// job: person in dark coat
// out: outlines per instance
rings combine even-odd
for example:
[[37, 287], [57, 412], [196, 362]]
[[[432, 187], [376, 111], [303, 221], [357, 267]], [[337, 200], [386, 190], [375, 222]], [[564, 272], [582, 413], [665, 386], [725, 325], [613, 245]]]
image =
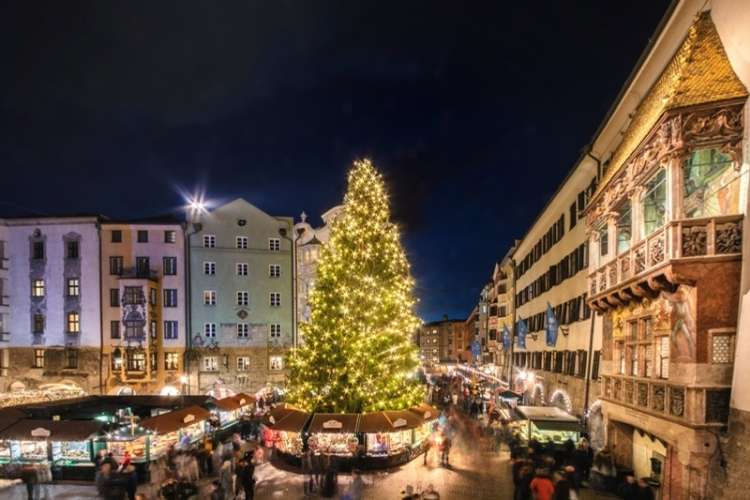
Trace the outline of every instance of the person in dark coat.
[[518, 475], [514, 477], [514, 493], [513, 500], [532, 500], [530, 485], [534, 475], [532, 467], [528, 463], [524, 463], [518, 472]]
[[624, 484], [623, 482], [618, 489], [617, 493], [622, 499], [627, 500], [638, 500], [639, 488], [634, 476], [632, 474], [627, 476], [626, 476]]
[[638, 500], [654, 500], [655, 496], [653, 491], [648, 482], [648, 478], [641, 478], [638, 482]]

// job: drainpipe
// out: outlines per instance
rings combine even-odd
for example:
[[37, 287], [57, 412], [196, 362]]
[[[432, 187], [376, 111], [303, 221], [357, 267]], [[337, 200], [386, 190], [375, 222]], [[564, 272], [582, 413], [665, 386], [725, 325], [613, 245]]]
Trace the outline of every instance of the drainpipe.
[[285, 221], [289, 229], [283, 228], [279, 228], [279, 235], [291, 243], [292, 274], [291, 278], [292, 292], [292, 343], [294, 349], [298, 346], [297, 304], [297, 269], [296, 248], [298, 240], [305, 231], [301, 228], [294, 232], [293, 222]]
[[509, 390], [513, 390], [513, 374], [514, 354], [514, 350], [516, 334], [516, 326], [517, 318], [516, 313], [517, 309], [516, 304], [516, 275], [515, 277], [516, 264], [515, 259], [511, 257], [511, 270], [512, 284], [511, 288], [512, 294], [512, 303], [513, 311], [512, 316], [511, 335], [510, 358], [508, 364], [508, 382]]
[[[192, 326], [191, 319], [191, 305], [192, 299], [191, 286], [190, 237], [202, 229], [201, 223], [193, 223], [187, 222], [183, 224], [184, 235], [184, 255], [185, 294], [185, 330], [186, 334], [185, 343], [185, 352], [183, 358], [183, 367], [186, 383], [184, 385], [190, 395], [190, 363], [189, 354], [192, 348], [192, 339], [191, 330]], [[187, 230], [192, 226], [192, 232]]]
[[[590, 331], [586, 370], [584, 374], [586, 378], [585, 383], [584, 410], [583, 412], [584, 424], [586, 424], [588, 419], [589, 401], [590, 397], [591, 373], [593, 362], [593, 341], [595, 329], [595, 321], [597, 313], [594, 309], [591, 309]], [[597, 164], [597, 178], [601, 175], [601, 160], [592, 154], [592, 144], [589, 144], [586, 149], [586, 155], [593, 159]], [[590, 254], [588, 259], [590, 262]]]
[[99, 298], [98, 296], [100, 317], [99, 321], [100, 325], [99, 365], [99, 383], [100, 395], [104, 394], [103, 361], [104, 339], [103, 308], [102, 299], [103, 288], [102, 265], [102, 244], [101, 223], [98, 219], [96, 224], [98, 241], [98, 263], [99, 285]]

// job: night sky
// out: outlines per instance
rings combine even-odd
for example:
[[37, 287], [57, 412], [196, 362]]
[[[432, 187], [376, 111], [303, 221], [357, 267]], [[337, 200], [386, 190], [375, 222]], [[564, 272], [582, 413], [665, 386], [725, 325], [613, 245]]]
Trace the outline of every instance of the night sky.
[[340, 202], [345, 185], [345, 173], [354, 158], [370, 156], [385, 174], [417, 282], [422, 318], [466, 317], [497, 260], [503, 256], [514, 239], [522, 236], [591, 138], [667, 8], [668, 0], [548, 2], [366, 1], [277, 0], [232, 2], [4, 2], [0, 15], [0, 214], [102, 213], [112, 217], [139, 217], [175, 211], [184, 203], [181, 194], [203, 189], [215, 203], [242, 197], [271, 214], [296, 216], [304, 209], [316, 225], [322, 212]]

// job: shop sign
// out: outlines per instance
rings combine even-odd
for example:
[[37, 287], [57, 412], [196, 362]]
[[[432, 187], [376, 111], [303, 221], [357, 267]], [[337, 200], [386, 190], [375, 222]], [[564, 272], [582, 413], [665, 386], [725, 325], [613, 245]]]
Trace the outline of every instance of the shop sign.
[[397, 428], [400, 427], [404, 426], [408, 423], [402, 418], [399, 418], [393, 422], [393, 427]]
[[52, 433], [51, 432], [51, 431], [45, 428], [39, 427], [39, 428], [32, 429], [30, 433], [32, 437], [50, 437]]
[[339, 429], [343, 428], [343, 423], [339, 421], [333, 420], [329, 420], [325, 422], [324, 422], [322, 426], [325, 429]]
[[195, 416], [192, 414], [187, 414], [183, 419], [183, 423], [187, 423], [191, 422], [195, 420]]

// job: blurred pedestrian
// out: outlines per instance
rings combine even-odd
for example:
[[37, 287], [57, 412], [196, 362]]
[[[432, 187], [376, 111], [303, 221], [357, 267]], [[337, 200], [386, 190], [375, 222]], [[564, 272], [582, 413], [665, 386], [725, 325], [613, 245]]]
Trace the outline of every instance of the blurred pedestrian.
[[531, 481], [530, 486], [531, 493], [533, 494], [535, 500], [552, 500], [555, 489], [554, 485], [549, 475], [549, 471], [546, 469], [537, 469], [535, 476]]

